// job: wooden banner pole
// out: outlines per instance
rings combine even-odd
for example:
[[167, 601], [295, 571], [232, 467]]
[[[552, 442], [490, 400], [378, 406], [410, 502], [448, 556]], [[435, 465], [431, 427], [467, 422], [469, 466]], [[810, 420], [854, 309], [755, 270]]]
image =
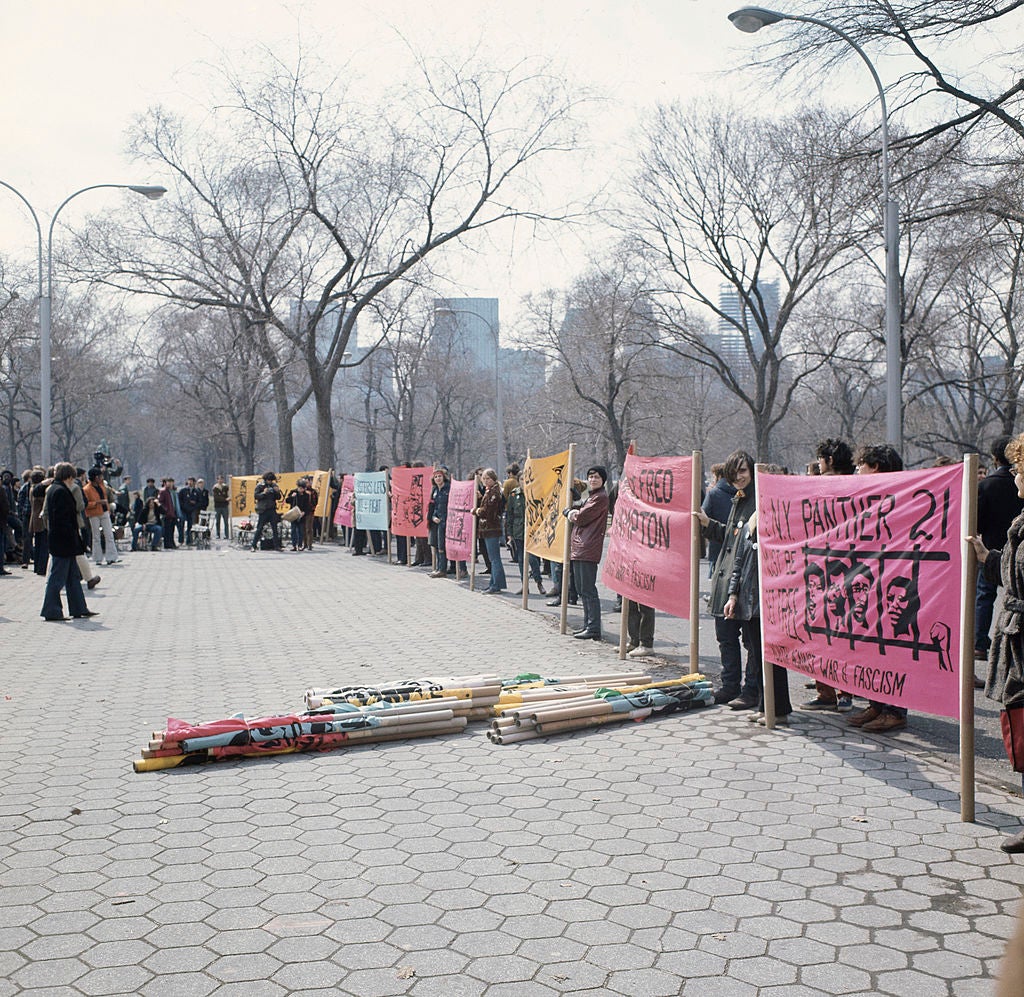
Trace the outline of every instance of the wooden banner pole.
[[[619, 660], [625, 660], [627, 653], [629, 616], [631, 601], [623, 595], [620, 600], [620, 620], [618, 656]], [[631, 439], [627, 451], [627, 455], [637, 455], [636, 439]], [[622, 477], [619, 481], [619, 490], [622, 485]], [[622, 475], [625, 476], [625, 466], [623, 466]]]
[[[762, 680], [766, 729], [774, 729], [776, 717], [775, 710], [774, 680], [773, 667], [764, 654], [765, 643], [764, 639], [763, 614], [758, 619], [762, 652]], [[760, 557], [761, 545], [757, 546], [758, 568], [759, 604], [763, 598], [763, 590], [761, 590], [761, 580], [764, 576]], [[755, 487], [755, 494], [760, 496], [760, 484], [759, 477], [766, 464], [758, 463], [754, 467]], [[755, 517], [758, 512], [755, 505]]]
[[[560, 634], [564, 635], [567, 631], [567, 622], [569, 579], [569, 573], [571, 569], [570, 552], [571, 546], [571, 525], [566, 518], [564, 536], [560, 607]], [[569, 448], [569, 453], [565, 483], [565, 508], [571, 505], [572, 485], [575, 474], [575, 443], [570, 443]]]
[[964, 456], [961, 507], [962, 564], [961, 569], [961, 636], [959, 653], [960, 663], [960, 773], [961, 821], [975, 822], [975, 732], [974, 687], [975, 603], [977, 576], [976, 554], [973, 545], [965, 539], [976, 534], [977, 528], [978, 454], [968, 454]]
[[475, 591], [475, 584], [478, 522], [475, 510], [477, 508], [478, 492], [476, 482], [474, 479], [474, 486], [472, 508], [471, 539], [469, 562], [469, 591]]
[[[699, 673], [700, 599], [701, 539], [699, 524], [696, 518], [691, 516], [691, 544], [689, 626], [689, 669], [691, 674]], [[702, 458], [702, 451], [692, 451], [691, 512], [700, 508], [703, 477]]]
[[526, 456], [526, 462], [521, 472], [520, 484], [523, 500], [523, 534], [521, 542], [522, 552], [522, 600], [521, 605], [524, 610], [529, 610], [528, 602], [530, 575], [529, 567], [530, 557], [526, 544], [526, 494], [525, 489], [526, 469], [532, 458], [532, 449], [527, 447]]

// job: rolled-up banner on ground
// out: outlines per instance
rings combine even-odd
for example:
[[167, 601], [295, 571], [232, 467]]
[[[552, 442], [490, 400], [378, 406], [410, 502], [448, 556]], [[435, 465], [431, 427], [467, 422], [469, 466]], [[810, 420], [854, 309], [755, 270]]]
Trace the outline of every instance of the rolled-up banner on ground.
[[354, 500], [355, 524], [358, 530], [376, 530], [387, 531], [389, 527], [387, 492], [387, 472], [357, 472], [354, 476]]
[[562, 563], [565, 540], [566, 521], [561, 512], [570, 504], [569, 450], [548, 457], [526, 458], [522, 478], [525, 501], [525, 547], [527, 552], [557, 563]]
[[643, 457], [627, 454], [609, 534], [608, 550], [602, 565], [601, 579], [604, 585], [632, 601], [658, 609], [684, 619], [690, 616], [692, 510], [691, 503], [692, 457]]
[[914, 471], [860, 476], [790, 476], [759, 473], [757, 484], [757, 531], [760, 561], [760, 602], [766, 660], [872, 700], [950, 717], [958, 716], [962, 538], [960, 532], [962, 465]]
[[354, 475], [346, 474], [341, 483], [341, 488], [338, 505], [334, 517], [334, 524], [340, 526], [351, 528], [354, 524]]
[[450, 561], [471, 561], [473, 557], [472, 545], [473, 511], [476, 505], [476, 480], [462, 481], [451, 480], [445, 536], [446, 557]]
[[427, 521], [427, 507], [430, 496], [432, 470], [428, 468], [415, 468], [393, 467], [391, 471], [392, 502], [391, 517], [391, 531], [394, 535], [409, 537], [427, 537], [429, 533], [429, 525]]

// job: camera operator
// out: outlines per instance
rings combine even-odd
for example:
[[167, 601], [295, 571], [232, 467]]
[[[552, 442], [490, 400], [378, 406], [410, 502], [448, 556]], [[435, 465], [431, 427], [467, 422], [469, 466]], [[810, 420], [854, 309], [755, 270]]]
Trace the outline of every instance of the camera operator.
[[273, 545], [275, 550], [282, 550], [281, 539], [278, 533], [278, 525], [279, 517], [276, 510], [277, 504], [281, 498], [282, 494], [277, 482], [276, 475], [269, 471], [263, 475], [263, 479], [255, 488], [254, 495], [258, 517], [257, 525], [254, 536], [252, 550], [257, 551], [260, 547], [265, 525], [270, 525], [273, 535]]

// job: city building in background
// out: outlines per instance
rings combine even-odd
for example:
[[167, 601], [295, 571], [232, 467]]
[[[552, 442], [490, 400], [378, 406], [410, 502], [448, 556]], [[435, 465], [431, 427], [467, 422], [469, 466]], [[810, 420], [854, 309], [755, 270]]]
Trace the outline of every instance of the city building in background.
[[[721, 283], [719, 293], [719, 309], [722, 314], [719, 318], [714, 347], [716, 353], [731, 367], [739, 367], [750, 362], [746, 339], [742, 330], [746, 327], [756, 358], [764, 353], [764, 339], [760, 328], [750, 310], [743, 305], [740, 295], [732, 284]], [[756, 285], [763, 301], [769, 327], [774, 328], [779, 309], [779, 281], [765, 281]]]

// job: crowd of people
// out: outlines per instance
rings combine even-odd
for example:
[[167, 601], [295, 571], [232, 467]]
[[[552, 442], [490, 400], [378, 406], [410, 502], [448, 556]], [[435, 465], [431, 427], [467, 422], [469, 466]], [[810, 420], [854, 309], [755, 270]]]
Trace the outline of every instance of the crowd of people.
[[[11, 470], [0, 473], [0, 575], [10, 575], [14, 563], [48, 577], [41, 615], [47, 620], [65, 620], [59, 592], [65, 591], [70, 617], [91, 617], [83, 593], [101, 583], [97, 567], [121, 563], [118, 542], [130, 534], [132, 550], [172, 550], [192, 544], [199, 519], [220, 538], [231, 534], [229, 487], [221, 474], [210, 491], [203, 479], [190, 477], [179, 490], [173, 478], [151, 479], [137, 492], [116, 461], [99, 452], [89, 470], [67, 463], [24, 470], [19, 486]], [[757, 565], [757, 523], [753, 457], [740, 449], [712, 468], [712, 480], [695, 515], [707, 546], [710, 587], [707, 604], [713, 618], [722, 671], [714, 700], [765, 724]], [[1024, 603], [1024, 437], [1001, 436], [991, 444], [992, 470], [979, 481], [977, 553], [982, 563], [977, 582], [975, 658], [990, 662], [987, 690], [1018, 722], [1019, 769], [1024, 772], [1024, 651], [1021, 626]], [[534, 584], [551, 606], [561, 604], [562, 565], [525, 552], [525, 494], [518, 464], [512, 463], [503, 482], [493, 468], [476, 468], [477, 550], [488, 582], [482, 593], [489, 596], [509, 589], [504, 559], [518, 570], [520, 585]], [[583, 640], [602, 640], [602, 608], [597, 589], [598, 569], [617, 492], [604, 467], [595, 465], [572, 483], [572, 502], [563, 512], [571, 529], [568, 602], [582, 605], [583, 620], [573, 637]], [[302, 477], [284, 497], [274, 472], [266, 472], [255, 490], [257, 521], [252, 531], [252, 550], [283, 546], [281, 525], [289, 529], [292, 552], [313, 549], [319, 495], [310, 478]], [[448, 578], [464, 567], [449, 558], [445, 540], [451, 480], [447, 467], [439, 466], [432, 471], [427, 538], [397, 538], [398, 562], [430, 569], [430, 578]], [[828, 437], [820, 442], [806, 473], [822, 476], [888, 473], [903, 470], [902, 457], [888, 444], [852, 446], [844, 440]], [[849, 724], [872, 733], [889, 734], [907, 727], [906, 709], [872, 700], [855, 712], [852, 692], [818, 680], [799, 709], [847, 714]], [[825, 618], [841, 603], [855, 616], [870, 580], [851, 570], [808, 580], [808, 598], [820, 599]], [[655, 612], [650, 606], [629, 603], [627, 652], [634, 658], [653, 654]], [[385, 553], [386, 535], [382, 531], [344, 530], [354, 555]], [[792, 709], [787, 670], [775, 667], [773, 681], [776, 723], [786, 724]], [[885, 611], [896, 621], [916, 595], [906, 586], [885, 591]], [[1002, 610], [992, 630], [998, 588], [1005, 588]], [[341, 483], [332, 479], [333, 505]], [[289, 512], [278, 514], [282, 499]]]

